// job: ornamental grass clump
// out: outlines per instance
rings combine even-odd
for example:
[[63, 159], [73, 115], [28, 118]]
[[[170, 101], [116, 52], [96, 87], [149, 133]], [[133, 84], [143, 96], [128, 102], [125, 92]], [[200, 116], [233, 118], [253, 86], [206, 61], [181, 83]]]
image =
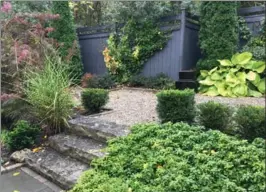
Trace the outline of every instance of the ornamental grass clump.
[[89, 113], [95, 113], [100, 112], [101, 108], [106, 104], [109, 98], [109, 94], [108, 90], [95, 88], [91, 88], [93, 89], [85, 89], [82, 93], [81, 95], [82, 103], [85, 109], [88, 110]]
[[26, 99], [33, 107], [34, 112], [39, 119], [41, 123], [47, 125], [47, 132], [50, 134], [61, 132], [64, 128], [68, 127], [68, 120], [72, 113], [73, 101], [69, 90], [70, 82], [68, 75], [68, 70], [58, 57], [54, 56], [48, 56], [47, 54], [44, 69], [38, 73], [33, 71], [28, 74], [25, 91]]
[[195, 100], [194, 102], [195, 93], [193, 90], [189, 89], [184, 89], [186, 90], [165, 90], [160, 92], [156, 95], [158, 100], [157, 109], [156, 107], [159, 117], [163, 123], [169, 121], [174, 123], [176, 122], [180, 122], [182, 121], [191, 123], [194, 119], [195, 115]]

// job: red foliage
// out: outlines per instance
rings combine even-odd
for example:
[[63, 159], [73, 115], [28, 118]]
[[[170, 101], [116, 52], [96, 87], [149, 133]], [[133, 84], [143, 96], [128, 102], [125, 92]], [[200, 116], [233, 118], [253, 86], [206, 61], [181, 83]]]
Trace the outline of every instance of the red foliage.
[[82, 78], [81, 81], [81, 86], [84, 88], [88, 87], [87, 86], [87, 81], [95, 76], [90, 73], [85, 73]]

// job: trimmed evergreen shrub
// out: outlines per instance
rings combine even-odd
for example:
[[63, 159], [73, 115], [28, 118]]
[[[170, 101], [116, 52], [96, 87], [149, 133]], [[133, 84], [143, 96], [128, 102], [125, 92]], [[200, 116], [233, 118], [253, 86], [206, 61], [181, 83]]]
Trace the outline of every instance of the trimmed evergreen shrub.
[[175, 81], [170, 78], [165, 74], [164, 73], [160, 73], [155, 76], [151, 77], [146, 77], [139, 75], [134, 76], [129, 79], [129, 86], [136, 87], [141, 87], [153, 89], [174, 89], [175, 87]]
[[30, 125], [27, 121], [21, 120], [16, 123], [14, 128], [12, 131], [8, 132], [6, 136], [5, 137], [5, 143], [10, 150], [12, 151], [21, 150], [25, 148], [29, 148], [33, 146], [38, 136], [40, 135], [41, 131], [39, 127], [34, 126]]
[[240, 105], [234, 117], [234, 119], [239, 129], [239, 132], [242, 138], [250, 140], [252, 140], [258, 137], [265, 138], [266, 138], [265, 121], [265, 108], [263, 107], [259, 107], [246, 105]]
[[50, 36], [58, 41], [61, 45], [59, 48], [59, 52], [61, 57], [66, 61], [69, 63], [69, 70], [70, 80], [71, 78], [74, 83], [80, 83], [80, 80], [83, 72], [82, 71], [83, 67], [82, 65], [78, 42], [78, 41], [75, 29], [73, 17], [70, 10], [69, 6], [68, 1], [53, 1], [52, 4], [52, 13], [55, 14], [59, 14], [60, 18], [56, 20], [52, 21], [51, 26], [55, 29], [54, 31], [50, 33]]
[[83, 174], [76, 185], [71, 192], [182, 192], [243, 192], [247, 191], [254, 192], [262, 192], [265, 188], [265, 141], [261, 138], [251, 143], [227, 135], [215, 130], [204, 131], [200, 128], [182, 123], [168, 124], [143, 124], [134, 126], [131, 130], [131, 134], [125, 137], [120, 137], [109, 142], [107, 150], [109, 156], [93, 160], [92, 165], [94, 169], [90, 169]]
[[82, 93], [81, 95], [82, 103], [85, 109], [86, 109], [91, 113], [100, 112], [101, 107], [105, 105], [107, 102], [109, 98], [109, 93], [107, 90], [103, 89], [85, 89]]
[[197, 70], [210, 70], [218, 65], [217, 59], [228, 59], [235, 53], [238, 43], [238, 36], [237, 27], [238, 23], [237, 12], [237, 6], [236, 2], [217, 2], [207, 1], [201, 3], [200, 12], [200, 24], [199, 39], [201, 51], [204, 58], [197, 63]]
[[156, 94], [158, 102], [157, 106], [157, 110], [159, 117], [163, 123], [168, 121], [173, 122], [173, 123], [182, 121], [191, 123], [194, 119], [195, 115], [195, 109], [194, 105], [195, 103], [194, 99], [195, 95], [194, 91], [190, 89], [187, 89], [183, 90], [165, 90], [158, 93]]
[[229, 105], [223, 104], [211, 101], [208, 102], [199, 104], [197, 107], [198, 109], [198, 115], [197, 117], [199, 124], [203, 126], [207, 129], [216, 129], [222, 131], [226, 130], [228, 127], [231, 121], [233, 111]]

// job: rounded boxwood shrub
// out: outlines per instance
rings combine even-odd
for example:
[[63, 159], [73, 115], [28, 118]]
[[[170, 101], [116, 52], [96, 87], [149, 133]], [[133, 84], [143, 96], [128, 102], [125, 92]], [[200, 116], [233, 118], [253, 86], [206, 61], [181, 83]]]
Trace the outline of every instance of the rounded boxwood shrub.
[[101, 107], [103, 107], [107, 102], [109, 98], [109, 93], [107, 90], [103, 89], [85, 89], [82, 93], [81, 95], [82, 103], [85, 109], [92, 113], [96, 112], [100, 112]]
[[[160, 192], [199, 192], [215, 192], [219, 191], [230, 192], [242, 192], [246, 191], [255, 192], [262, 192], [265, 188], [265, 142], [262, 138], [252, 143], [232, 137], [215, 130], [203, 131], [200, 127], [190, 126], [188, 124], [180, 123], [173, 124], [169, 123], [165, 124], [147, 124], [134, 126], [128, 136], [115, 139], [110, 141], [107, 150], [109, 155], [103, 158], [95, 159], [92, 163], [93, 168], [85, 172], [71, 192]], [[117, 188], [113, 185], [116, 184]]]
[[266, 138], [265, 121], [265, 108], [263, 107], [252, 106], [246, 105], [240, 105], [234, 117], [234, 119], [238, 127], [240, 135], [245, 139], [252, 140], [258, 137], [265, 138]]
[[19, 120], [15, 125], [12, 131], [8, 132], [5, 139], [5, 143], [7, 146], [11, 151], [20, 150], [25, 148], [29, 148], [33, 146], [38, 136], [40, 135], [41, 131], [39, 127], [31, 125], [26, 121], [23, 120]]
[[200, 125], [204, 126], [207, 129], [216, 129], [222, 131], [226, 130], [228, 128], [229, 124], [231, 121], [233, 111], [231, 107], [225, 104], [218, 103], [216, 102], [210, 101], [208, 102], [199, 104], [197, 107], [198, 108], [198, 112], [197, 119]]
[[174, 123], [183, 121], [186, 122], [193, 122], [195, 115], [195, 106], [194, 108], [195, 100], [194, 102], [195, 93], [193, 90], [189, 89], [184, 89], [186, 90], [165, 90], [158, 93], [156, 94], [158, 102], [157, 106], [157, 110], [159, 117], [163, 123], [169, 121]]

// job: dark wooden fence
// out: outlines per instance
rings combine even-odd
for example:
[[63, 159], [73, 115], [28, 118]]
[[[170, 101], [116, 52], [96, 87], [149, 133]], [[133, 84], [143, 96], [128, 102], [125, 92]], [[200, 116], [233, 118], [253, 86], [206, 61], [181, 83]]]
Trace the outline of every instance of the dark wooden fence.
[[[172, 29], [171, 38], [164, 49], [156, 53], [146, 62], [142, 71], [142, 75], [147, 76], [153, 76], [159, 73], [164, 73], [174, 80], [179, 80], [179, 71], [194, 69], [198, 60], [201, 56], [198, 44], [198, 34], [199, 26], [198, 22], [199, 18], [195, 16], [192, 16], [182, 9], [182, 13], [178, 15], [161, 18], [162, 30]], [[117, 29], [117, 27], [121, 27], [123, 25], [111, 25], [92, 27], [78, 28], [77, 30], [81, 52], [84, 68], [84, 72], [90, 73], [98, 75], [104, 75], [107, 71], [102, 53], [102, 52], [107, 45], [107, 41], [109, 34]], [[251, 30], [253, 35], [256, 35], [259, 31], [261, 25], [261, 21], [265, 18], [262, 12], [265, 9], [260, 7], [256, 7], [251, 9], [239, 9], [239, 15], [243, 15], [249, 27]]]

